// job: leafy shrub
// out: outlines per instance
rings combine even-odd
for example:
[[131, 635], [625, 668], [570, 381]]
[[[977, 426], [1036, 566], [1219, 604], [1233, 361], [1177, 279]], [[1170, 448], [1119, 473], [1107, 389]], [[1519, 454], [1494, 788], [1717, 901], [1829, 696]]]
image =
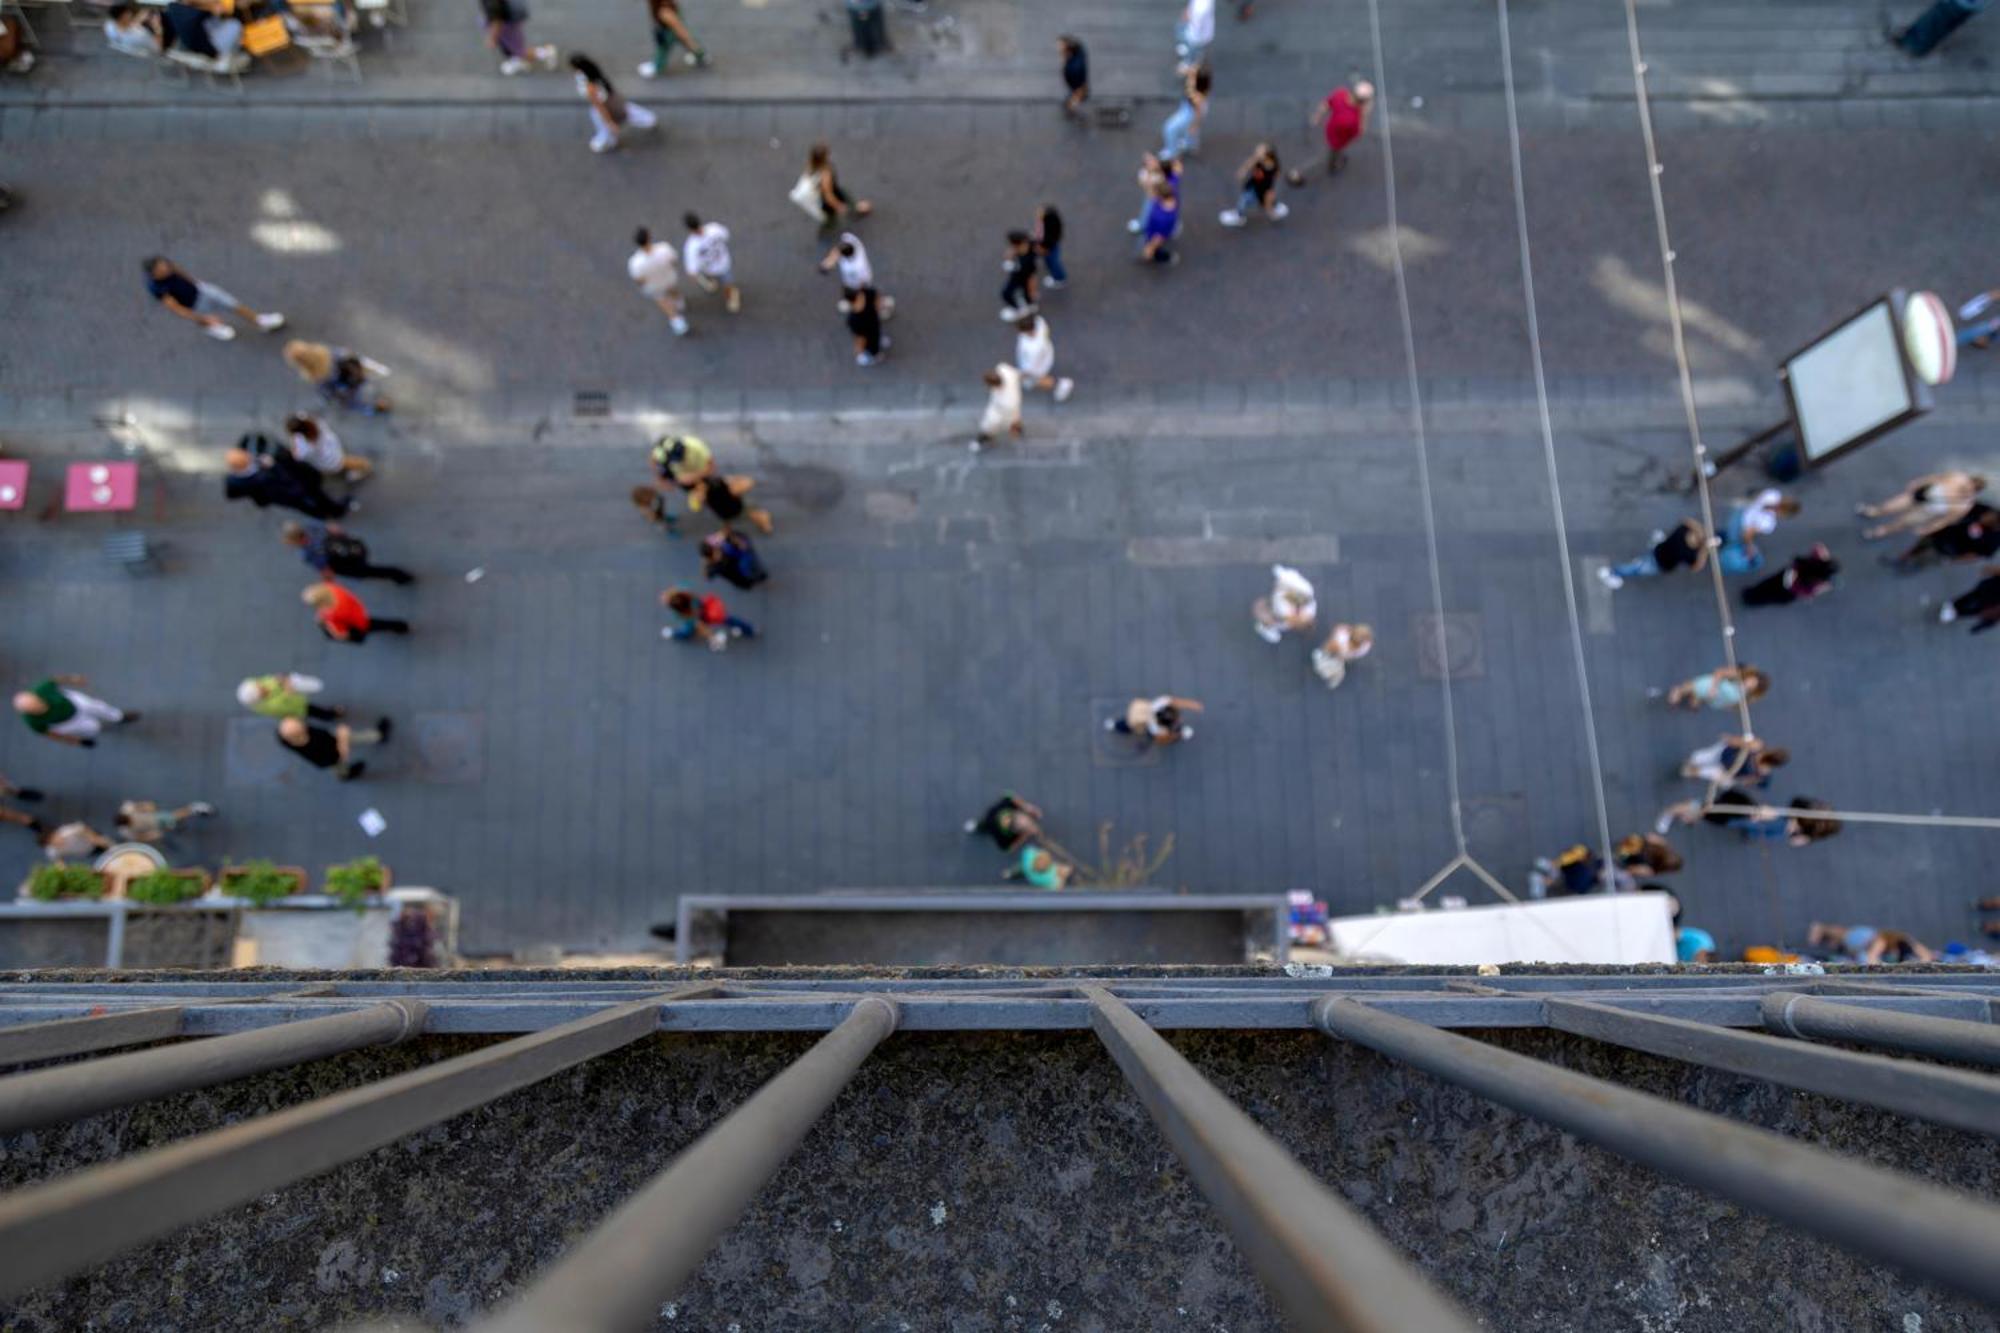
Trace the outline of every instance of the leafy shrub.
[[133, 901], [154, 904], [173, 904], [199, 897], [203, 887], [199, 878], [182, 875], [169, 870], [158, 870], [133, 880], [127, 886], [127, 897]]
[[260, 907], [295, 893], [300, 886], [297, 877], [282, 871], [269, 860], [254, 860], [225, 871], [221, 877], [220, 888], [225, 895], [243, 898]]
[[60, 899], [96, 899], [104, 897], [105, 888], [102, 875], [88, 866], [56, 863], [37, 866], [30, 875], [29, 893], [32, 898], [42, 901], [52, 901]]
[[370, 896], [380, 891], [386, 885], [387, 875], [379, 859], [372, 855], [342, 864], [328, 867], [324, 883], [325, 891], [340, 900], [343, 905], [361, 910]]

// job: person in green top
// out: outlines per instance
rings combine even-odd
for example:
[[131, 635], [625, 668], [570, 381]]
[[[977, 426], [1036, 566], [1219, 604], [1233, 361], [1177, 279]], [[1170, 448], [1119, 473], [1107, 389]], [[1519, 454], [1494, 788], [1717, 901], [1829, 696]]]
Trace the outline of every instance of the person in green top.
[[1030, 885], [1040, 889], [1059, 890], [1065, 888], [1075, 868], [1067, 863], [1059, 860], [1049, 851], [1038, 845], [1030, 844], [1022, 849], [1020, 860], [1020, 875]]
[[105, 724], [119, 724], [139, 719], [139, 713], [125, 711], [83, 692], [80, 687], [88, 682], [81, 675], [60, 675], [44, 679], [13, 697], [13, 707], [30, 730], [62, 743], [89, 748], [94, 745]]
[[307, 696], [319, 693], [324, 683], [314, 677], [300, 673], [274, 673], [245, 679], [237, 687], [238, 702], [257, 715], [278, 719], [292, 718], [329, 720], [343, 716], [343, 709], [313, 704]]

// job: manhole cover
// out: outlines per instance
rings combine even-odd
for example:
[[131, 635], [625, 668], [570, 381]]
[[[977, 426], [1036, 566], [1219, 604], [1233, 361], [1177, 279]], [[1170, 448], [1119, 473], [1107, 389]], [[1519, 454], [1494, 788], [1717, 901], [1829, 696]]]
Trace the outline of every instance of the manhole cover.
[[416, 714], [411, 727], [421, 780], [441, 784], [476, 783], [483, 777], [483, 714], [449, 712]]
[[1412, 631], [1416, 638], [1419, 676], [1425, 679], [1465, 679], [1483, 676], [1483, 641], [1477, 615], [1473, 613], [1446, 613], [1441, 619], [1430, 612], [1412, 616]]

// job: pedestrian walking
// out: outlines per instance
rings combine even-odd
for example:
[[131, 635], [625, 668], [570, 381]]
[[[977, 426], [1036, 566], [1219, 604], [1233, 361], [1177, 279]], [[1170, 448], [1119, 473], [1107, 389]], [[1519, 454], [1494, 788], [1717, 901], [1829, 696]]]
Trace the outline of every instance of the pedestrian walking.
[[684, 336], [690, 329], [684, 314], [684, 303], [678, 287], [680, 257], [674, 246], [664, 241], [654, 242], [648, 228], [639, 227], [634, 234], [634, 250], [627, 262], [628, 275], [637, 286], [641, 295], [655, 303], [668, 316], [671, 329], [676, 336]]
[[713, 651], [723, 651], [734, 638], [755, 638], [756, 630], [749, 622], [729, 612], [722, 598], [713, 594], [696, 594], [683, 588], [671, 588], [660, 595], [661, 604], [679, 619], [679, 624], [662, 627], [662, 638], [690, 641], [700, 635]]
[[976, 820], [965, 820], [964, 831], [968, 836], [988, 836], [1002, 852], [1015, 853], [1025, 845], [1039, 840], [1043, 835], [1040, 821], [1043, 815], [1041, 808], [1009, 792], [1003, 794]]
[[1177, 72], [1184, 75], [1205, 63], [1208, 49], [1214, 41], [1215, 19], [1215, 0], [1188, 0], [1176, 29]]
[[699, 548], [704, 576], [711, 579], [720, 578], [742, 591], [748, 591], [768, 580], [769, 575], [748, 535], [726, 527], [703, 538]]
[[[25, 811], [0, 805], [0, 822], [27, 828], [38, 836], [45, 832], [47, 827], [40, 819]], [[0, 798], [32, 803], [41, 801], [45, 794], [38, 789], [18, 786], [4, 775], [0, 775]]]
[[1704, 706], [1717, 709], [1733, 709], [1745, 702], [1761, 698], [1769, 690], [1770, 678], [1764, 671], [1753, 666], [1742, 665], [1735, 667], [1721, 667], [1671, 687], [1665, 697], [1668, 707], [1698, 709]]
[[217, 813], [216, 806], [199, 800], [163, 811], [155, 801], [135, 799], [121, 802], [118, 808], [114, 829], [120, 841], [156, 844], [196, 819], [214, 817]]
[[399, 567], [373, 564], [365, 543], [336, 524], [329, 523], [286, 521], [281, 530], [281, 539], [285, 545], [298, 550], [304, 563], [320, 574], [355, 579], [385, 579], [399, 585], [414, 584], [416, 576]]
[[1271, 568], [1273, 581], [1271, 590], [1266, 596], [1255, 599], [1252, 605], [1253, 631], [1268, 644], [1278, 644], [1286, 633], [1310, 629], [1315, 624], [1317, 608], [1314, 586], [1295, 568], [1274, 564]]
[[1532, 864], [1527, 880], [1527, 896], [1536, 901], [1553, 896], [1579, 896], [1601, 892], [1629, 891], [1635, 882], [1615, 868], [1607, 868], [1601, 856], [1587, 844], [1578, 842], [1552, 856], [1538, 857]]
[[107, 850], [113, 845], [110, 839], [94, 830], [86, 822], [75, 821], [62, 824], [42, 834], [40, 840], [43, 852], [48, 861], [55, 863], [86, 859]]
[[872, 203], [865, 199], [852, 201], [841, 187], [826, 142], [811, 145], [805, 170], [792, 189], [790, 198], [804, 210], [817, 217], [821, 228], [829, 228], [846, 219], [851, 211], [856, 218], [868, 216], [872, 211]]
[[1830, 803], [1810, 797], [1794, 797], [1785, 808], [1762, 804], [1755, 792], [1741, 787], [1731, 787], [1707, 801], [1691, 800], [1672, 805], [1660, 816], [1662, 826], [1669, 821], [1690, 825], [1698, 821], [1732, 829], [1748, 840], [1783, 840], [1798, 848], [1839, 834], [1842, 821], [1819, 812], [1831, 810]]
[[1606, 587], [1614, 591], [1620, 589], [1630, 579], [1652, 578], [1679, 569], [1698, 571], [1707, 565], [1710, 548], [1705, 529], [1694, 519], [1685, 519], [1670, 532], [1654, 532], [1652, 548], [1641, 556], [1614, 566], [1604, 566], [1597, 569], [1597, 576]]
[[1773, 533], [1781, 519], [1797, 515], [1803, 507], [1796, 499], [1786, 496], [1776, 488], [1767, 488], [1731, 509], [1723, 527], [1722, 544], [1717, 557], [1724, 574], [1739, 574], [1755, 572], [1763, 567], [1765, 557], [1755, 544], [1758, 538]]
[[339, 477], [351, 484], [366, 480], [372, 473], [373, 463], [366, 458], [347, 453], [338, 435], [322, 420], [309, 414], [293, 414], [286, 419], [285, 426], [292, 458], [326, 477]]
[[1066, 402], [1073, 393], [1075, 385], [1072, 378], [1054, 376], [1055, 350], [1052, 334], [1045, 318], [1038, 314], [1022, 317], [1015, 325], [1017, 333], [1015, 363], [1021, 372], [1023, 389], [1034, 388], [1051, 391], [1054, 402]]
[[388, 366], [343, 347], [294, 340], [285, 344], [282, 357], [302, 378], [314, 385], [324, 399], [344, 409], [367, 415], [388, 414], [393, 405], [373, 387], [373, 382], [391, 374]]
[[714, 473], [715, 467], [712, 451], [701, 438], [691, 435], [661, 436], [652, 446], [650, 455], [658, 482], [661, 486], [672, 485], [687, 494], [701, 481]]
[[1066, 285], [1067, 275], [1061, 253], [1064, 230], [1061, 216], [1053, 205], [1044, 204], [1037, 212], [1032, 232], [1035, 251], [1044, 266], [1047, 275], [1041, 285], [1046, 290], [1056, 290]]
[[1807, 552], [1796, 557], [1783, 569], [1744, 589], [1743, 600], [1747, 606], [1775, 606], [1810, 600], [1831, 589], [1840, 567], [1825, 544], [1814, 544]]
[[244, 678], [236, 689], [237, 702], [255, 714], [278, 719], [290, 717], [331, 720], [344, 716], [344, 709], [314, 703], [311, 699], [323, 690], [325, 684], [319, 678], [296, 672], [284, 672]]
[[1169, 244], [1179, 228], [1179, 200], [1174, 186], [1164, 181], [1155, 187], [1154, 198], [1148, 203], [1140, 224], [1141, 247], [1138, 258], [1141, 262], [1163, 265], [1179, 264], [1180, 256]]
[[278, 742], [315, 767], [322, 769], [333, 769], [337, 780], [345, 782], [360, 778], [366, 770], [366, 762], [352, 757], [356, 745], [376, 745], [389, 741], [393, 728], [392, 720], [384, 716], [371, 728], [357, 728], [341, 722], [330, 729], [313, 726], [301, 718], [287, 717], [280, 722], [277, 731]]
[[623, 131], [628, 128], [643, 130], [656, 128], [658, 121], [654, 113], [620, 94], [604, 72], [592, 59], [582, 54], [574, 54], [570, 59], [578, 95], [586, 102], [594, 132], [588, 142], [591, 152], [602, 154], [614, 150], [620, 145]]
[[728, 313], [735, 314], [741, 310], [741, 294], [733, 279], [733, 262], [729, 245], [731, 234], [728, 228], [719, 222], [704, 222], [696, 213], [688, 212], [682, 218], [688, 234], [683, 244], [684, 268], [706, 292], [722, 291]]
[[1158, 154], [1161, 159], [1181, 159], [1198, 151], [1201, 128], [1209, 101], [1212, 83], [1212, 74], [1204, 63], [1185, 70], [1181, 99], [1162, 127], [1163, 145]]
[[1204, 707], [1198, 700], [1174, 696], [1132, 699], [1122, 715], [1104, 720], [1105, 730], [1119, 734], [1137, 736], [1150, 745], [1167, 746], [1192, 739], [1195, 729], [1184, 720], [1184, 714], [1202, 712]]
[[1916, 531], [1920, 536], [1927, 535], [1965, 517], [1986, 489], [1987, 481], [1984, 477], [1962, 470], [1949, 470], [1916, 478], [1903, 489], [1879, 503], [1858, 505], [1856, 511], [1861, 517], [1885, 520], [1863, 531], [1864, 539], [1873, 540], [1904, 531]]
[[864, 367], [875, 365], [886, 353], [894, 342], [882, 330], [885, 301], [872, 287], [863, 287], [843, 299], [847, 327], [854, 344], [856, 365]]
[[1311, 662], [1314, 672], [1330, 690], [1343, 685], [1349, 664], [1366, 656], [1373, 647], [1373, 629], [1365, 624], [1340, 623], [1334, 626], [1325, 642], [1312, 653]]
[[652, 79], [667, 72], [670, 66], [672, 50], [677, 43], [684, 47], [683, 58], [689, 67], [704, 67], [710, 62], [706, 51], [690, 31], [680, 11], [679, 0], [646, 0], [651, 19], [654, 50], [652, 58], [638, 65], [638, 72], [642, 78]]
[[1063, 35], [1058, 38], [1058, 46], [1062, 59], [1061, 74], [1067, 92], [1062, 108], [1067, 116], [1075, 116], [1089, 97], [1089, 71], [1088, 54], [1083, 44], [1075, 36]]
[[538, 65], [545, 70], [555, 70], [558, 58], [557, 48], [552, 45], [529, 46], [523, 26], [529, 15], [524, 0], [480, 0], [486, 45], [501, 56], [500, 73], [511, 76], [526, 72]]
[[1936, 0], [1915, 20], [1899, 31], [1885, 25], [1885, 32], [1890, 42], [1911, 57], [1920, 58], [1926, 56], [1949, 35], [1984, 8], [1988, 0]]
[[1021, 438], [1023, 394], [1022, 371], [1011, 365], [1000, 363], [988, 370], [981, 379], [988, 389], [988, 401], [980, 421], [977, 436], [970, 442], [969, 449], [976, 454], [992, 443], [1003, 433], [1013, 439]]
[[245, 30], [243, 19], [232, 13], [233, 5], [226, 0], [170, 0], [161, 10], [165, 30], [172, 35], [172, 45], [180, 50], [206, 58], [221, 72], [237, 73], [249, 67], [251, 57], [241, 49]]
[[893, 316], [894, 298], [877, 291], [869, 253], [858, 237], [850, 232], [843, 232], [819, 263], [820, 272], [838, 272], [842, 293], [836, 304], [852, 325], [856, 296], [863, 292], [874, 293], [874, 298], [869, 304], [874, 317], [885, 321]]
[[1942, 560], [1951, 561], [1991, 558], [2000, 552], [2000, 509], [1981, 503], [1975, 503], [1964, 516], [1920, 537], [1908, 549], [1886, 562], [1905, 572]]
[[[226, 500], [249, 500], [259, 509], [274, 505], [295, 510], [317, 520], [341, 517], [355, 507], [353, 499], [328, 496], [319, 473], [288, 456], [263, 451], [270, 442], [261, 436], [246, 436], [238, 446], [225, 454], [224, 494]], [[255, 451], [242, 445], [258, 446]]]
[[1236, 207], [1223, 209], [1219, 218], [1223, 225], [1236, 228], [1245, 226], [1250, 215], [1259, 211], [1272, 222], [1280, 222], [1290, 215], [1288, 206], [1276, 198], [1276, 191], [1282, 174], [1278, 155], [1270, 143], [1260, 143], [1239, 170], [1240, 195]]
[[667, 498], [656, 486], [638, 485], [632, 487], [629, 493], [632, 503], [650, 521], [658, 524], [669, 538], [679, 538], [678, 519], [669, 512]]
[[749, 505], [743, 499], [756, 485], [755, 480], [747, 475], [718, 475], [710, 472], [688, 490], [689, 512], [709, 511], [726, 529], [745, 517], [762, 532], [769, 535], [775, 527], [768, 510]]
[[1003, 321], [1014, 323], [1037, 310], [1036, 280], [1039, 266], [1032, 239], [1027, 231], [1013, 230], [1008, 232], [1002, 265], [1005, 278], [1000, 295], [1001, 305], [999, 316]]
[[1127, 222], [1127, 230], [1135, 235], [1142, 232], [1146, 215], [1161, 185], [1167, 185], [1177, 206], [1179, 200], [1182, 166], [1177, 160], [1161, 158], [1158, 154], [1148, 152], [1143, 155], [1137, 178], [1142, 194], [1139, 211]]
[[85, 676], [70, 674], [46, 677], [13, 697], [13, 708], [31, 731], [62, 743], [85, 748], [93, 747], [106, 725], [122, 725], [137, 721], [140, 713], [122, 709], [82, 691], [87, 682]]
[[2000, 623], [2000, 566], [1988, 566], [1981, 569], [1982, 580], [1967, 592], [1944, 603], [1939, 610], [1938, 617], [1939, 623], [1948, 624], [1962, 617], [1973, 619], [1971, 634], [1982, 633]]
[[1826, 961], [1842, 961], [1865, 965], [1913, 961], [1932, 962], [1937, 960], [1936, 952], [1904, 932], [1865, 925], [1851, 926], [1813, 921], [1809, 926], [1807, 945], [1810, 949], [1831, 951]]
[[285, 326], [285, 316], [278, 312], [258, 312], [219, 286], [193, 278], [167, 258], [152, 255], [143, 261], [148, 294], [160, 305], [177, 316], [199, 325], [209, 336], [224, 341], [233, 340], [238, 332], [223, 317], [232, 315], [263, 332], [275, 331]]
[[379, 632], [408, 635], [412, 628], [403, 620], [372, 616], [358, 597], [328, 577], [324, 581], [308, 586], [301, 594], [302, 600], [314, 610], [316, 620], [325, 636], [335, 641], [362, 644], [371, 633]]
[[1679, 769], [1679, 777], [1703, 781], [1716, 786], [1743, 785], [1759, 788], [1766, 786], [1775, 771], [1789, 762], [1789, 751], [1781, 747], [1770, 746], [1759, 737], [1726, 733], [1714, 744], [1694, 750]]
[[1074, 867], [1043, 846], [1031, 844], [1021, 849], [1012, 877], [1017, 877], [1032, 887], [1049, 890], [1059, 890], [1067, 887], [1074, 873]]
[[1635, 883], [1642, 879], [1674, 873], [1684, 867], [1684, 859], [1668, 842], [1663, 834], [1656, 832], [1630, 833], [1615, 845], [1614, 849], [1618, 870]]
[[[1327, 149], [1327, 174], [1336, 174], [1345, 166], [1347, 149], [1363, 134], [1375, 94], [1374, 86], [1366, 80], [1358, 80], [1351, 86], [1337, 87], [1313, 109], [1312, 124], [1321, 128]], [[1304, 183], [1302, 174], [1294, 171], [1290, 179], [1294, 186]]]

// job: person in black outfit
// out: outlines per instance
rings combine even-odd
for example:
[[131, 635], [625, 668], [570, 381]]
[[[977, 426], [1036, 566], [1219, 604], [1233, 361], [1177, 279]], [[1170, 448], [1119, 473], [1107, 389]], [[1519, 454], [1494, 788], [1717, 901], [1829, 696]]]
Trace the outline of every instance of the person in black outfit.
[[1003, 258], [1003, 270], [1006, 276], [1000, 298], [1002, 303], [1000, 319], [1012, 323], [1035, 311], [1037, 306], [1036, 285], [1038, 262], [1033, 243], [1027, 231], [1013, 230], [1007, 234], [1007, 248]]
[[1062, 61], [1062, 78], [1068, 91], [1063, 107], [1065, 114], [1074, 116], [1089, 96], [1089, 69], [1087, 52], [1082, 43], [1072, 35], [1062, 35], [1058, 40]]
[[1003, 852], [1015, 852], [1025, 844], [1042, 836], [1040, 821], [1043, 813], [1041, 808], [1010, 793], [1003, 794], [979, 819], [966, 821], [964, 827], [968, 835], [986, 835]]
[[356, 744], [376, 744], [388, 741], [392, 730], [392, 721], [384, 716], [374, 728], [360, 729], [340, 724], [330, 730], [314, 726], [300, 718], [286, 718], [279, 725], [277, 735], [280, 743], [314, 766], [322, 769], [333, 768], [339, 781], [353, 781], [365, 772], [365, 762], [351, 759], [352, 747]]
[[288, 522], [281, 528], [281, 538], [285, 545], [300, 551], [304, 562], [320, 573], [355, 579], [383, 578], [402, 586], [415, 583], [416, 576], [401, 568], [370, 563], [368, 547], [363, 541], [333, 524]]
[[1888, 563], [1907, 572], [1941, 560], [1949, 561], [1990, 558], [2000, 553], [2000, 510], [1986, 504], [1975, 504], [1964, 517], [1917, 540], [1913, 545]]
[[1797, 557], [1784, 569], [1746, 588], [1743, 594], [1745, 604], [1751, 606], [1785, 605], [1802, 600], [1808, 600], [1831, 588], [1833, 579], [1840, 567], [1824, 544], [1815, 544], [1807, 553]]
[[1940, 609], [1938, 617], [1940, 623], [1950, 623], [1961, 617], [1971, 617], [1974, 621], [1971, 632], [1977, 635], [2000, 624], [2000, 566], [1987, 566], [1981, 571], [1982, 579], [1972, 590], [1945, 603]]
[[1657, 535], [1655, 545], [1645, 555], [1615, 566], [1597, 569], [1598, 577], [1609, 589], [1618, 590], [1628, 579], [1653, 577], [1682, 568], [1698, 571], [1705, 567], [1709, 554], [1707, 535], [1702, 526], [1693, 519], [1685, 519], [1671, 532]]
[[1052, 205], [1044, 205], [1038, 210], [1032, 234], [1036, 253], [1045, 267], [1047, 276], [1041, 285], [1048, 290], [1058, 289], [1065, 285], [1067, 277], [1061, 256], [1061, 249], [1064, 233], [1063, 223], [1060, 215]]
[[849, 331], [855, 340], [857, 366], [873, 366], [891, 345], [892, 340], [883, 336], [878, 295], [873, 287], [864, 287], [854, 291], [848, 299], [846, 322]]
[[[325, 491], [319, 474], [308, 466], [274, 452], [240, 447], [230, 450], [226, 458], [225, 498], [230, 500], [249, 499], [260, 509], [273, 505], [294, 509], [314, 519], [334, 519], [347, 514], [355, 502], [331, 497]], [[245, 445], [255, 443], [258, 437], [245, 437]]]

